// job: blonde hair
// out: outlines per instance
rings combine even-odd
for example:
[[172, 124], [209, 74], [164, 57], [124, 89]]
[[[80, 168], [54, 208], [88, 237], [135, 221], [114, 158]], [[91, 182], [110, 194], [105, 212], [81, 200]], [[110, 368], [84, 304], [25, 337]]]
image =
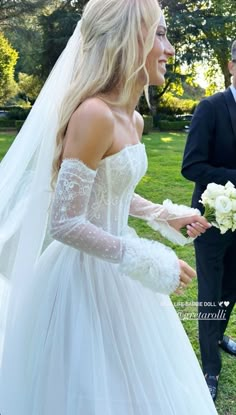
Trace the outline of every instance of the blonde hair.
[[[135, 88], [141, 70], [145, 72], [148, 87], [149, 77], [145, 67], [146, 59], [153, 46], [156, 29], [160, 19], [161, 11], [157, 0], [90, 0], [85, 7], [81, 21], [81, 50], [78, 56], [78, 62], [73, 81], [63, 101], [59, 118], [59, 126], [56, 141], [56, 149], [53, 164], [52, 184], [55, 182], [61, 163], [65, 133], [71, 116], [78, 106], [87, 98], [110, 92], [116, 87], [120, 87], [120, 95], [115, 105], [121, 105], [128, 102]], [[107, 99], [107, 103], [112, 102]]]

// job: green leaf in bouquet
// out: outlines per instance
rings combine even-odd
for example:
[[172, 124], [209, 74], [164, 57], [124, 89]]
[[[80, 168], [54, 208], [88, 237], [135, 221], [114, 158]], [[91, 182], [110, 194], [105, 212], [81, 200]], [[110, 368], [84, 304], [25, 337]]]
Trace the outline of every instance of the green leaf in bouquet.
[[205, 211], [203, 216], [206, 218], [209, 223], [215, 222], [216, 221], [215, 210], [215, 209], [206, 204], [205, 207]]

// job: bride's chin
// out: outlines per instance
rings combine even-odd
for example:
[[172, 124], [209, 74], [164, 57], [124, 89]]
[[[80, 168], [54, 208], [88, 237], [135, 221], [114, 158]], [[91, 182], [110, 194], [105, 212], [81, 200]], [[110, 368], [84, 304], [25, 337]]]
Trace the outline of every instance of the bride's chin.
[[[149, 74], [149, 86], [162, 86], [165, 82], [165, 78], [164, 74], [160, 73], [160, 71], [158, 71], [154, 76], [150, 76]], [[138, 80], [138, 83], [142, 84], [144, 87], [147, 83], [147, 78], [145, 73], [144, 71], [140, 72]]]
[[154, 80], [150, 80], [149, 85], [156, 86], [158, 87], [164, 85], [165, 81], [164, 75], [163, 77], [159, 74], [157, 78]]

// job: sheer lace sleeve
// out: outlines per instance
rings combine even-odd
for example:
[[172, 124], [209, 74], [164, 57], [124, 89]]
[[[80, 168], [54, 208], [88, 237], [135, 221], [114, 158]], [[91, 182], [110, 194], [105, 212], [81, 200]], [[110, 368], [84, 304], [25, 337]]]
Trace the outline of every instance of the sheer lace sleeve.
[[120, 238], [115, 237], [96, 226], [87, 220], [87, 210], [92, 188], [96, 174], [96, 171], [89, 168], [84, 164], [77, 160], [66, 159], [62, 163], [58, 178], [52, 210], [51, 221], [51, 234], [53, 238], [73, 247], [100, 258], [112, 262], [120, 262], [122, 255], [122, 243]]
[[51, 222], [50, 231], [53, 238], [58, 240], [63, 243], [68, 245], [104, 260], [118, 264], [120, 272], [132, 278], [140, 281], [144, 286], [148, 287], [152, 290], [168, 294], [172, 292], [177, 288], [179, 281], [179, 270], [178, 259], [173, 251], [163, 245], [156, 242], [138, 238], [124, 237], [122, 238], [111, 234], [96, 226], [87, 219], [88, 206], [92, 188], [97, 171], [92, 170], [78, 160], [69, 160], [67, 159], [63, 161], [59, 174], [52, 207]]
[[172, 242], [180, 245], [184, 245], [193, 241], [193, 238], [186, 238], [179, 232], [169, 225], [168, 220], [179, 218], [182, 218], [194, 215], [200, 215], [199, 209], [195, 209], [182, 205], [174, 204], [168, 199], [164, 201], [162, 205], [153, 203], [147, 200], [136, 194], [134, 194], [131, 202], [130, 209], [130, 215], [141, 219], [145, 220], [150, 227], [155, 230], [161, 233], [162, 237], [163, 236]]

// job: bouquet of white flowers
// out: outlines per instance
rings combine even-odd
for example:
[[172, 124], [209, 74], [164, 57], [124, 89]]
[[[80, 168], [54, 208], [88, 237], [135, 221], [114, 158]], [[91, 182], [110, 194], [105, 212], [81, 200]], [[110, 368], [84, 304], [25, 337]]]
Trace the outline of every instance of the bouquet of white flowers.
[[230, 181], [229, 180], [225, 186], [212, 183], [208, 184], [207, 188], [202, 194], [200, 202], [204, 205], [205, 209], [204, 216], [211, 224], [219, 229], [221, 234], [224, 234], [227, 230], [236, 231], [236, 189], [234, 185]]

